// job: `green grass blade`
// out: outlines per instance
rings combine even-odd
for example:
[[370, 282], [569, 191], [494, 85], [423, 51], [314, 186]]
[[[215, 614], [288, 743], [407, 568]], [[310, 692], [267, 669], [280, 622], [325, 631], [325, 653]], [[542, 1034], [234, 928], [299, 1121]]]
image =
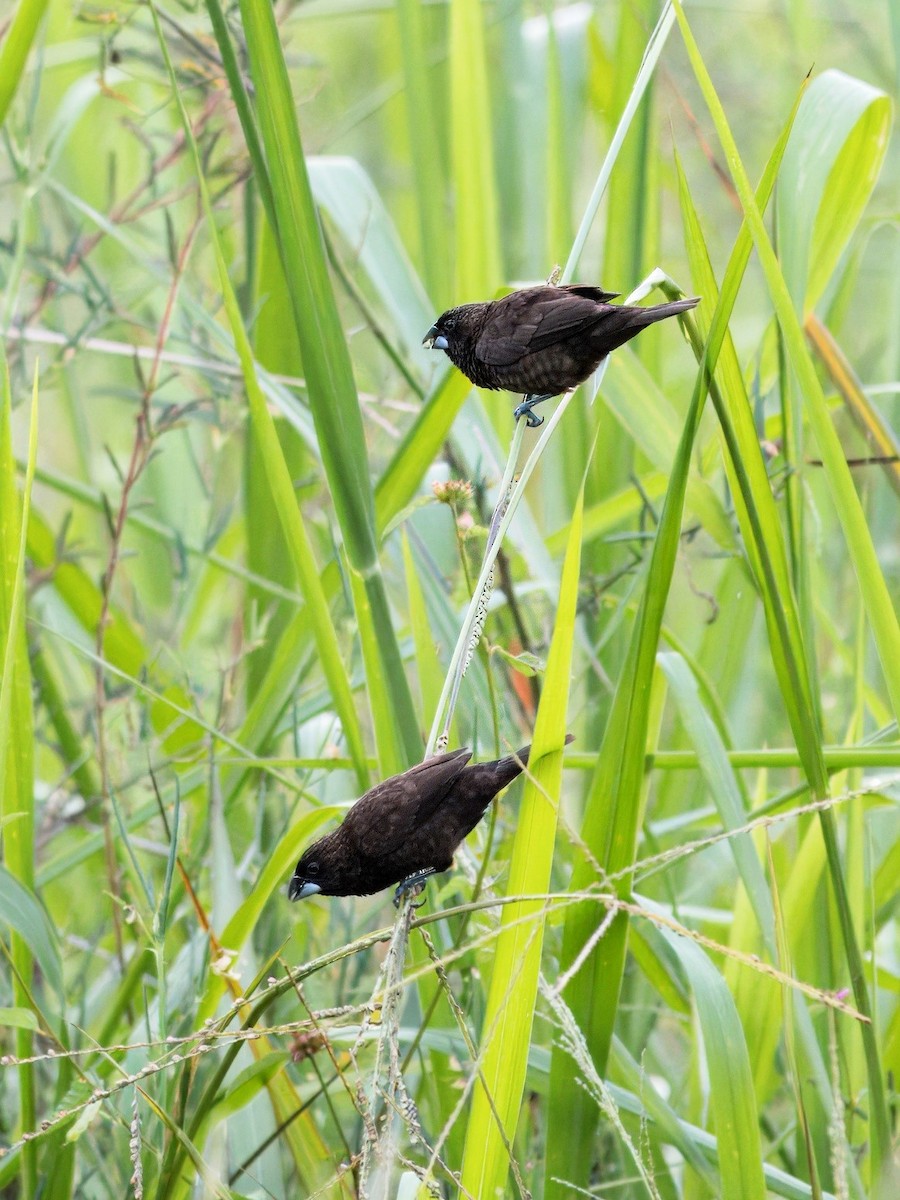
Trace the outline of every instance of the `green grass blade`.
[[[727, 334], [727, 324], [750, 253], [750, 238], [744, 229], [735, 244], [710, 326], [709, 340], [672, 469], [636, 622], [605, 733], [585, 812], [582, 835], [604, 870], [623, 871], [633, 859], [640, 811], [652, 671], [665, 603], [671, 584], [689, 475], [691, 455], [708, 377], [715, 372]], [[570, 986], [569, 1001], [578, 1024], [586, 1033], [594, 1061], [602, 1072], [609, 1052], [624, 961], [627, 923], [618, 917], [600, 945], [588, 957]], [[590, 1153], [583, 1151], [579, 1165], [565, 1162], [562, 1148], [572, 1130], [574, 1145], [589, 1147], [597, 1109], [577, 1090], [568, 1057], [556, 1052], [551, 1073], [550, 1131], [548, 1138], [548, 1173], [577, 1181], [587, 1179]], [[577, 956], [591, 934], [594, 917], [583, 904], [568, 913], [564, 931], [562, 965], [566, 968]], [[786, 136], [779, 142], [763, 186], [768, 199]], [[593, 876], [593, 870], [584, 863], [573, 872], [572, 887], [584, 886]], [[626, 874], [618, 884], [626, 893], [630, 885]], [[758, 457], [758, 445], [754, 436], [753, 448]], [[704, 321], [702, 307], [697, 320]]]
[[[546, 909], [538, 900], [504, 906], [481, 1037], [482, 1069], [469, 1116], [462, 1173], [463, 1187], [474, 1196], [503, 1195], [509, 1168], [506, 1147], [495, 1114], [509, 1142], [513, 1140], [519, 1116], [536, 1001]], [[542, 893], [548, 889], [553, 858], [562, 770], [562, 746], [565, 739], [580, 564], [582, 502], [580, 498], [573, 518], [563, 571], [558, 605], [543, 689], [535, 723], [532, 754], [512, 852], [507, 893]]]
[[[21, 505], [16, 491], [11, 439], [11, 395], [5, 358], [0, 354], [0, 557], [0, 648], [2, 655], [0, 678], [0, 819], [3, 825], [3, 853], [10, 875], [9, 884], [21, 888], [22, 898], [37, 907], [31, 896], [34, 883], [34, 724], [25, 618], [27, 532], [37, 449], [38, 407], [38, 374], [36, 368], [31, 405], [28, 457]], [[9, 954], [15, 974], [12, 984], [12, 1000], [17, 1007], [28, 1007], [37, 944], [15, 923]], [[18, 1068], [20, 1129], [27, 1131], [34, 1129], [36, 1109], [35, 1066], [26, 1062]], [[38, 1183], [36, 1148], [27, 1145], [23, 1151], [20, 1176], [21, 1194], [28, 1200], [35, 1195]], [[32, 1031], [20, 1026], [15, 1033], [16, 1054], [26, 1060], [33, 1051]]]
[[427, 65], [429, 48], [425, 35], [423, 5], [417, 0], [398, 0], [397, 9], [405, 84], [404, 97], [415, 180], [422, 272], [429, 294], [439, 310], [450, 305], [452, 298], [450, 290], [446, 203], [446, 181], [441, 162], [438, 122], [435, 118], [438, 108]]
[[[680, 418], [647, 369], [636, 355], [623, 348], [622, 352], [612, 356], [601, 386], [603, 399], [620, 424], [631, 436], [632, 443], [658, 472], [664, 472], [671, 462], [678, 443]], [[732, 554], [737, 548], [731, 520], [713, 485], [695, 474], [689, 480], [686, 500], [688, 511], [700, 520], [705, 529], [721, 548]]]
[[0, 46], [0, 127], [4, 123], [24, 70], [28, 54], [50, 0], [20, 0], [17, 10]]
[[[711, 392], [727, 453], [726, 463], [747, 553], [764, 607], [773, 662], [781, 687], [781, 694], [808, 777], [821, 795], [827, 787], [827, 777], [822, 757], [818, 699], [804, 643], [783, 534], [738, 361], [729, 335], [725, 335]], [[718, 296], [718, 288], [687, 183], [679, 168], [679, 192], [694, 281], [711, 299]], [[769, 160], [759, 187], [760, 200], [765, 203], [771, 193], [797, 108], [796, 105]], [[747, 227], [743, 226], [735, 247], [735, 261], [746, 265], [752, 245]], [[703, 313], [697, 316], [702, 329]]]
[[5, 867], [0, 866], [0, 918], [13, 929], [20, 940], [27, 944], [34, 961], [39, 967], [47, 984], [60, 1000], [64, 994], [63, 969], [57, 933], [46, 914], [32, 892]]
[[373, 613], [369, 595], [362, 581], [355, 574], [351, 579], [359, 639], [367, 680], [367, 700], [378, 753], [378, 778], [387, 778], [400, 772], [410, 764], [404, 760], [402, 748], [398, 743], [397, 732], [390, 702], [389, 691], [379, 666], [380, 658], [378, 644], [377, 622]]
[[[368, 786], [368, 772], [363, 741], [351, 691], [310, 540], [298, 508], [293, 484], [257, 374], [250, 344], [245, 331], [218, 235], [201, 161], [174, 74], [170, 67], [173, 90], [193, 157], [217, 264], [224, 303], [241, 364], [251, 416], [260, 451], [266, 465], [272, 496], [307, 604], [322, 664], [361, 787]], [[160, 44], [166, 54], [165, 42], [160, 34]]]
[[579, 262], [595, 218], [612, 175], [612, 171], [636, 113], [643, 99], [675, 21], [672, 0], [668, 0], [650, 37], [637, 76], [596, 180], [562, 275], [562, 281], [571, 280]]
[[[677, 705], [688, 736], [697, 751], [699, 766], [718, 811], [724, 828], [734, 830], [745, 824], [750, 817], [748, 804], [726, 753], [725, 746], [712, 718], [702, 705], [698, 684], [683, 657], [677, 653], [665, 652], [659, 656], [660, 664], [667, 677], [670, 691]], [[769, 953], [775, 955], [775, 912], [764, 873], [749, 833], [730, 840], [729, 846]]]
[[729, 167], [763, 271], [790, 358], [802, 391], [807, 417], [815, 438], [855, 571], [895, 713], [900, 715], [900, 626], [840, 441], [832, 423], [821, 386], [804, 339], [801, 322], [793, 306], [790, 293], [770, 241], [723, 110], [693, 39], [681, 8], [676, 1], [676, 10], [693, 66], [726, 153]]
[[[704, 394], [700, 373], [670, 477], [645, 585], [587, 801], [581, 836], [603, 868], [614, 872], [625, 868], [633, 859], [642, 798], [652, 676], [663, 611], [677, 554], [692, 449]], [[597, 1107], [575, 1084], [575, 1072], [569, 1056], [556, 1047], [552, 1063], [548, 1134], [547, 1197], [562, 1197], [564, 1189], [551, 1181], [556, 1177], [580, 1184], [588, 1178]], [[606, 1068], [625, 955], [627, 922], [619, 915], [598, 947], [591, 951], [567, 988], [567, 999], [579, 1028], [586, 1036], [593, 1061], [602, 1075]], [[596, 926], [596, 912], [592, 905], [574, 905], [565, 918], [561, 967], [566, 970], [581, 952]], [[573, 872], [571, 888], [586, 886], [595, 872], [584, 861]], [[624, 876], [617, 885], [627, 891], [630, 885]]]
[[374, 505], [365, 437], [350, 357], [332, 289], [320, 224], [313, 200], [289, 79], [272, 6], [264, 0], [242, 0], [241, 8], [257, 102], [257, 109], [271, 182], [278, 243], [289, 288], [319, 449], [350, 564], [364, 579], [375, 625], [381, 666], [390, 688], [391, 703], [407, 766], [421, 755], [421, 736], [389, 612], [377, 555]]
[[900, 435], [889, 423], [866, 392], [849, 359], [835, 338], [814, 312], [808, 312], [804, 324], [804, 331], [819, 360], [838, 391], [852, 418], [875, 455], [883, 459], [881, 465], [885, 475], [895, 492], [900, 496]]
[[[829, 70], [814, 80], [803, 98], [784, 160], [776, 205], [776, 226], [779, 263], [798, 316], [814, 308], [834, 271], [868, 201], [885, 157], [891, 121], [891, 106], [887, 95], [839, 71]], [[803, 404], [788, 359], [779, 352], [780, 387], [783, 422], [783, 454], [787, 466], [786, 497], [792, 564], [807, 643], [814, 643], [812, 560], [807, 553], [809, 505]]]
[[[818, 445], [826, 475], [857, 578], [895, 714], [900, 713], [900, 629], [861, 504], [827, 406], [798, 318], [723, 110], [680, 5], [676, 2], [676, 12], [691, 63], [719, 135], [765, 277], [786, 347], [802, 391], [808, 419]], [[871, 1023], [860, 1027], [867, 1060], [872, 1140], [873, 1177], [880, 1194], [888, 1195], [891, 1187], [890, 1136], [881, 1064]], [[868, 1019], [871, 1007], [844, 882], [833, 815], [826, 811], [821, 818], [856, 1007]]]
[[[658, 190], [655, 168], [657, 157], [654, 136], [652, 76], [648, 76], [648, 86], [636, 109], [618, 159], [618, 169], [610, 179], [603, 263], [604, 277], [610, 286], [630, 287], [645, 276], [658, 261], [655, 201]], [[639, 4], [622, 6], [620, 13], [614, 60], [616, 65], [613, 84], [612, 113], [618, 116], [624, 111], [631, 97], [631, 80], [639, 76], [646, 45], [646, 31], [653, 21], [658, 7], [655, 0], [640, 0]], [[634, 342], [636, 348], [643, 342]]]
[[472, 390], [469, 382], [458, 370], [450, 368], [440, 374], [416, 417], [407, 429], [376, 487], [376, 510], [378, 527], [380, 531], [411, 501], [422, 478], [423, 472], [440, 451], [465, 400]]
[[313, 417], [323, 462], [352, 567], [364, 574], [377, 568], [373, 507], [364, 432], [348, 350], [334, 300], [319, 222], [313, 201], [289, 80], [272, 7], [263, 0], [243, 0], [241, 10], [256, 94], [257, 110], [271, 180], [276, 222], [276, 233], [289, 286]]
[[[438, 703], [442, 686], [442, 675], [434, 641], [435, 632], [429, 618], [426, 599], [409, 539], [404, 531], [402, 538], [402, 547], [411, 633], [414, 645], [422, 711], [426, 713], [434, 712]], [[450, 745], [459, 744], [452, 728]]]
[[798, 113], [782, 166], [776, 208], [779, 259], [786, 283], [799, 312], [814, 308], [821, 298], [868, 203], [882, 167], [888, 147], [892, 120], [892, 107], [889, 97], [882, 90], [833, 68], [816, 77], [808, 88]]
[[[323, 807], [305, 814], [301, 819], [293, 823], [268, 860], [252, 888], [221, 932], [219, 942], [231, 952], [240, 954], [262, 915], [265, 907], [281, 889], [305, 847], [322, 824], [330, 818], [341, 816], [340, 810]], [[225, 990], [225, 983], [221, 975], [210, 972], [208, 976], [205, 991], [199, 1005], [196, 1019], [199, 1025], [214, 1016], [217, 1005]]]
[[474, 301], [492, 295], [503, 281], [500, 257], [499, 219], [492, 132], [493, 122], [484, 37], [484, 9], [478, 0], [451, 0], [449, 37], [450, 79], [451, 165], [455, 185], [454, 302]]
[[219, 0], [206, 0], [214, 35], [222, 58], [222, 62], [237, 112], [253, 168], [255, 185], [258, 189], [272, 232], [276, 229], [276, 216], [271, 184], [259, 131], [253, 113], [252, 106]]
[[[80, 563], [66, 559], [59, 561], [58, 549], [52, 531], [38, 512], [32, 509], [28, 526], [28, 554], [35, 567], [52, 573], [53, 589], [82, 630], [89, 634], [95, 631], [102, 608], [102, 595], [100, 589]], [[170, 751], [186, 751], [197, 746], [202, 740], [204, 729], [190, 718], [191, 698], [182, 686], [156, 666], [153, 674], [159, 693], [173, 704], [152, 698], [149, 705], [149, 716], [153, 728], [163, 736], [163, 745]], [[141, 677], [153, 656], [132, 621], [115, 605], [111, 605], [104, 643], [105, 660], [125, 675], [134, 678]]]

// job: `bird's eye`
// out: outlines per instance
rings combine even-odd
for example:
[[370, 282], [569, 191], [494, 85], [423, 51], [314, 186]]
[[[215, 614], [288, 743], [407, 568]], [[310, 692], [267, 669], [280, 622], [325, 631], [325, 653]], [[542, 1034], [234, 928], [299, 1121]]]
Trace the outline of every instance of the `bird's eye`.
[[320, 868], [318, 862], [313, 861], [306, 865], [304, 874], [310, 878], [318, 875]]
[[450, 331], [454, 329], [456, 325], [456, 316], [449, 316], [444, 320], [443, 326], [446, 331]]

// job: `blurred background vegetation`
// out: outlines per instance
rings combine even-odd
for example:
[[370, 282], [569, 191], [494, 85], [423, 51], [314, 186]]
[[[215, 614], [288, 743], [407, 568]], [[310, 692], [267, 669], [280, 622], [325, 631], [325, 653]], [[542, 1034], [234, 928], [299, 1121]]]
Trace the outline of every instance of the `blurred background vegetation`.
[[[0, 15], [0, 272], [5, 374], [0, 431], [0, 950], [0, 1194], [25, 1197], [354, 1196], [891, 1197], [900, 1063], [900, 869], [897, 394], [900, 375], [898, 160], [889, 143], [900, 48], [897, 4], [687, 3], [684, 24], [656, 0], [530, 5], [517, 0], [90, 3], [20, 0]], [[537, 279], [570, 262], [570, 277], [628, 294], [655, 268], [704, 302], [683, 332], [671, 321], [614, 355], [594, 401], [584, 386], [545, 445], [504, 544], [483, 642], [464, 682], [451, 740], [490, 757], [537, 738], [551, 751], [569, 728], [578, 741], [508, 791], [447, 876], [433, 881], [406, 944], [386, 896], [288, 904], [284, 886], [300, 850], [369, 784], [419, 759], [482, 554], [513, 427], [510, 396], [472, 393], [420, 339], [441, 309]], [[473, 493], [441, 504], [432, 483], [467, 480]], [[716, 381], [705, 401], [704, 346]]]

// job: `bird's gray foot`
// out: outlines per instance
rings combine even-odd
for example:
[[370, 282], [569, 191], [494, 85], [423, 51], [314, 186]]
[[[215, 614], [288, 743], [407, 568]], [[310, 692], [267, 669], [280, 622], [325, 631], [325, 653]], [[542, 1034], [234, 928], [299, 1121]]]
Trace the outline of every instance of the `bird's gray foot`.
[[545, 400], [552, 398], [552, 393], [548, 394], [530, 394], [514, 409], [514, 416], [517, 421], [521, 416], [525, 416], [528, 427], [533, 428], [539, 427], [543, 422], [544, 418], [533, 412], [535, 406]]
[[[407, 893], [416, 896], [424, 890], [426, 880], [436, 872], [434, 868], [430, 868], [415, 873], [403, 880], [397, 887], [395, 891], [393, 901], [395, 908], [399, 908], [402, 899]], [[421, 907], [423, 900], [418, 904], [412, 904], [416, 908]]]

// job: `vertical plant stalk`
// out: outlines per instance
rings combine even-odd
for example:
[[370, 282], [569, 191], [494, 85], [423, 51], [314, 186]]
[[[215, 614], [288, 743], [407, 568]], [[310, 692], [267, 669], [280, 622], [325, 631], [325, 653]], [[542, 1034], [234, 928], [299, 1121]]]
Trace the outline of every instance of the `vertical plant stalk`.
[[[0, 818], [12, 818], [4, 832], [4, 856], [9, 872], [30, 892], [34, 888], [33, 725], [30, 675], [25, 631], [26, 543], [37, 450], [38, 412], [38, 368], [36, 363], [31, 407], [28, 454], [21, 507], [16, 496], [10, 420], [11, 396], [5, 360], [0, 347], [0, 579], [0, 632], [5, 632], [0, 651]], [[10, 934], [10, 956], [13, 969], [12, 998], [16, 1006], [32, 1009], [31, 988], [34, 966], [31, 946], [18, 932]], [[23, 1133], [36, 1125], [36, 1082], [33, 1064], [23, 1061], [18, 1069], [19, 1091], [19, 1119]], [[37, 1149], [33, 1144], [23, 1144], [19, 1186], [23, 1200], [30, 1200], [38, 1192]], [[14, 1036], [18, 1059], [29, 1059], [32, 1052], [32, 1030], [20, 1027]]]
[[426, 748], [426, 757], [434, 753], [439, 741], [449, 728], [466, 665], [478, 642], [476, 631], [480, 608], [487, 602], [484, 598], [502, 542], [524, 494], [525, 489], [550, 439], [575, 393], [570, 391], [563, 396], [552, 415], [547, 419], [540, 437], [528, 458], [514, 486], [512, 482], [521, 448], [526, 423], [522, 417], [517, 423], [500, 489], [500, 496], [492, 517], [486, 549], [478, 579], [453, 653]]
[[[494, 566], [501, 547], [500, 527], [513, 496], [513, 478], [520, 451], [525, 425], [521, 418], [517, 424], [499, 491], [499, 497], [491, 518], [484, 558], [469, 608], [463, 622], [436, 712], [425, 755], [443, 751], [446, 747], [462, 680], [471, 662], [482, 635], [494, 582]], [[445, 703], [446, 711], [441, 719]]]
[[405, 86], [403, 92], [416, 185], [421, 247], [420, 251], [426, 287], [430, 297], [441, 309], [448, 298], [448, 254], [445, 213], [442, 205], [446, 184], [441, 160], [439, 131], [436, 127], [438, 111], [429, 81], [428, 49], [425, 33], [425, 12], [420, 0], [398, 0], [397, 11]]
[[[412, 894], [407, 894], [402, 902], [373, 996], [373, 1009], [377, 1004], [377, 995], [381, 991], [380, 1028], [364, 1111], [362, 1148], [360, 1162], [359, 1193], [370, 1200], [389, 1200], [392, 1168], [398, 1154], [397, 1130], [399, 1114], [403, 1114], [414, 1138], [418, 1137], [418, 1120], [410, 1121], [411, 1104], [402, 1077], [399, 1054], [400, 1019], [404, 984], [403, 978], [410, 927], [415, 914]], [[379, 1131], [377, 1114], [381, 1097], [386, 1104]], [[369, 1027], [368, 1021], [359, 1032], [358, 1048]]]
[[[541, 973], [539, 977], [539, 990], [556, 1017], [562, 1035], [560, 1043], [563, 1050], [568, 1053], [577, 1065], [587, 1091], [614, 1129], [621, 1143], [631, 1156], [636, 1169], [652, 1200], [662, 1200], [652, 1173], [652, 1164], [645, 1164], [641, 1150], [631, 1139], [608, 1087], [601, 1076], [592, 1060], [584, 1035], [576, 1022], [571, 1010], [562, 997], [563, 982], [562, 978], [552, 987]], [[614, 909], [609, 909], [608, 917], [614, 916]]]

